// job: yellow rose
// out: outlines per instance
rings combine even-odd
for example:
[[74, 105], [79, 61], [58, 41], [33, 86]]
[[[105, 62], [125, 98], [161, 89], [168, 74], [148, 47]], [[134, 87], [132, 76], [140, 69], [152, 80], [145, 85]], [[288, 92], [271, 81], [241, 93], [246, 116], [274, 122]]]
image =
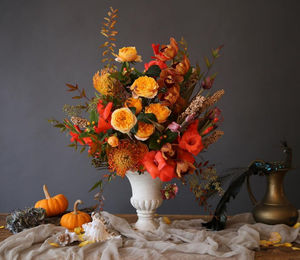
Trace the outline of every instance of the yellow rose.
[[138, 130], [136, 134], [135, 135], [136, 139], [143, 141], [147, 140], [154, 132], [155, 129], [154, 125], [143, 122], [142, 121], [138, 121]]
[[118, 137], [117, 137], [113, 135], [114, 136], [110, 136], [107, 141], [110, 146], [113, 147], [117, 147], [119, 145], [119, 141]]
[[119, 48], [119, 52], [117, 56], [116, 61], [121, 62], [141, 62], [142, 60], [140, 55], [137, 55], [137, 51], [135, 47], [124, 47], [120, 49]]
[[129, 108], [119, 108], [121, 109], [117, 109], [112, 113], [111, 118], [111, 124], [114, 129], [123, 133], [129, 133], [132, 128], [133, 128], [137, 121], [137, 119], [135, 115], [133, 114]]
[[134, 96], [138, 96], [148, 98], [154, 98], [157, 94], [159, 86], [157, 82], [156, 82], [154, 78], [146, 76], [142, 76], [135, 80], [131, 87], [130, 88], [133, 93]]
[[136, 98], [130, 97], [132, 98], [129, 98], [126, 100], [124, 105], [127, 107], [135, 107], [136, 109], [136, 114], [139, 114], [142, 110], [142, 102], [141, 98]]
[[103, 95], [108, 95], [112, 96], [115, 93], [119, 86], [119, 84], [118, 80], [115, 79], [110, 77], [110, 74], [108, 69], [105, 69], [101, 70], [101, 75], [99, 71], [93, 76], [93, 83], [94, 87], [97, 91]]
[[167, 119], [171, 113], [171, 110], [166, 106], [164, 106], [159, 103], [155, 103], [151, 104], [145, 108], [145, 113], [152, 113], [156, 116], [158, 123], [164, 123]]

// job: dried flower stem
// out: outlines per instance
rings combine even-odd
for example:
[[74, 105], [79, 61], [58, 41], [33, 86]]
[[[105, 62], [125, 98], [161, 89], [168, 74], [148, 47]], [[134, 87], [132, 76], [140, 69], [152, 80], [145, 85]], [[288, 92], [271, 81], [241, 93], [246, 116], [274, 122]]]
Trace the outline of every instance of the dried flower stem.
[[107, 57], [108, 54], [111, 54], [113, 57], [115, 53], [114, 49], [116, 46], [115, 42], [116, 40], [115, 36], [119, 33], [116, 31], [115, 26], [117, 22], [118, 13], [118, 9], [114, 9], [110, 6], [110, 10], [107, 14], [108, 17], [104, 18], [105, 21], [101, 29], [101, 34], [107, 38], [106, 42], [99, 47], [104, 48], [106, 49], [101, 53], [103, 57], [101, 61], [104, 62], [102, 63], [107, 62], [107, 63], [106, 67], [110, 67], [112, 68], [116, 66], [111, 63], [115, 60], [111, 57]]
[[222, 89], [217, 91], [213, 94], [213, 95], [209, 97], [204, 101], [202, 106], [200, 110], [199, 111], [198, 110], [199, 114], [206, 110], [206, 109], [210, 107], [219, 101], [221, 98], [225, 93], [224, 89]]
[[194, 97], [190, 104], [185, 110], [178, 118], [177, 122], [180, 123], [182, 123], [187, 116], [192, 114], [199, 115], [199, 110], [201, 110], [204, 102], [205, 102], [205, 98], [201, 95], [201, 91], [199, 91], [199, 92], [195, 98]]
[[202, 141], [204, 146], [206, 149], [212, 144], [218, 141], [218, 139], [224, 135], [224, 132], [219, 130], [216, 130], [216, 131], [212, 133], [209, 137], [206, 138]]

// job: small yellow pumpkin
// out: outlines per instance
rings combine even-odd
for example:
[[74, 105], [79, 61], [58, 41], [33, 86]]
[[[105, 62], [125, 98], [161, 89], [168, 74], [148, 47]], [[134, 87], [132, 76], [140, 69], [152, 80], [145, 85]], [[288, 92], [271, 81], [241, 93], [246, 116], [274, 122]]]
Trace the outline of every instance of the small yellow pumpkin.
[[49, 216], [53, 216], [58, 215], [64, 212], [68, 207], [68, 201], [64, 195], [63, 194], [59, 194], [53, 197], [51, 197], [49, 193], [46, 185], [43, 185], [43, 189], [46, 199], [43, 199], [37, 202], [36, 201], [35, 208], [44, 208], [46, 211], [46, 215]]
[[77, 227], [82, 227], [83, 224], [93, 221], [92, 220], [90, 216], [90, 215], [77, 209], [78, 204], [82, 204], [82, 201], [80, 200], [76, 200], [76, 201], [74, 204], [74, 211], [63, 215], [60, 221], [61, 226], [62, 226], [69, 229], [71, 231], [72, 231]]

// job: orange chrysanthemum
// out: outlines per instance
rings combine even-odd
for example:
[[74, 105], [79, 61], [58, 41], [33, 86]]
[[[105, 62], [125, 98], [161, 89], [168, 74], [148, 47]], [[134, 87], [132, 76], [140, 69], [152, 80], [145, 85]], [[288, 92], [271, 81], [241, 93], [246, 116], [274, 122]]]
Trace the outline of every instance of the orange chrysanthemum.
[[111, 171], [115, 171], [118, 176], [124, 177], [127, 171], [129, 170], [133, 171], [137, 171], [140, 167], [141, 163], [140, 162], [141, 160], [148, 151], [147, 146], [139, 142], [135, 143], [130, 141], [126, 139], [120, 141], [118, 146], [114, 148], [108, 148], [107, 153], [109, 168]]
[[115, 71], [108, 69], [104, 69], [100, 71], [102, 72], [100, 73], [98, 70], [93, 77], [93, 83], [94, 87], [97, 91], [103, 95], [106, 95], [113, 96], [119, 89], [120, 84], [119, 81], [109, 76]]

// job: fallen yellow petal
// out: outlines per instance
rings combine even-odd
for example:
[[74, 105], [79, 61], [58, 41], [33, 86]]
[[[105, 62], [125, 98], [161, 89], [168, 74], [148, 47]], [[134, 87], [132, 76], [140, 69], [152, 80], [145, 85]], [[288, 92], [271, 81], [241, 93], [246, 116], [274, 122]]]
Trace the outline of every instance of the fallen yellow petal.
[[80, 235], [83, 231], [84, 230], [80, 227], [76, 227], [75, 229], [74, 227], [74, 232], [78, 235]]
[[265, 240], [260, 240], [260, 245], [266, 247], [267, 247], [273, 244], [271, 241]]
[[296, 247], [290, 247], [294, 250], [300, 250], [300, 248]]
[[6, 227], [4, 226], [0, 226], [0, 229], [4, 229]]
[[290, 243], [280, 243], [272, 245], [275, 247], [282, 247], [280, 246], [285, 247], [292, 247], [292, 244]]
[[295, 229], [300, 227], [300, 222], [297, 222], [293, 227], [294, 229], [295, 227]]
[[292, 244], [288, 242], [286, 243], [284, 243], [283, 246], [288, 247], [292, 247]]
[[83, 241], [85, 242], [81, 242], [79, 245], [79, 247], [82, 247], [87, 245], [90, 244], [94, 243], [94, 241]]
[[165, 223], [169, 225], [173, 222], [167, 217], [165, 216], [162, 218]]
[[280, 233], [276, 232], [271, 232], [270, 235], [269, 241], [270, 241], [275, 244], [280, 243], [281, 241], [281, 237]]
[[85, 235], [83, 234], [79, 234], [78, 237], [80, 241], [84, 241], [83, 236]]
[[49, 242], [50, 245], [56, 247], [60, 247], [58, 243], [51, 243]]

